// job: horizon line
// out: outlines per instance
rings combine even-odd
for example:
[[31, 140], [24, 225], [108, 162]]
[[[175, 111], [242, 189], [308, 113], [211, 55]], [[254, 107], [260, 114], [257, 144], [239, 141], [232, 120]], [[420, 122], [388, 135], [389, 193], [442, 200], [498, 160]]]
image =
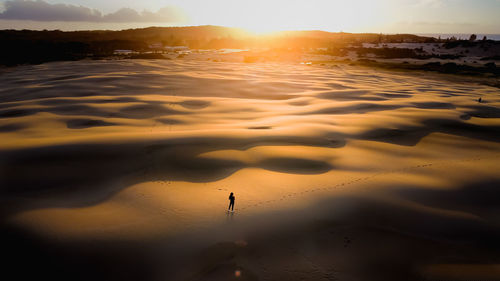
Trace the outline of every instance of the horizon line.
[[15, 28], [8, 28], [0, 29], [2, 31], [7, 31], [11, 30], [20, 31], [26, 30], [33, 31], [50, 31], [73, 32], [103, 31], [115, 31], [117, 32], [122, 31], [153, 28], [182, 28], [205, 27], [214, 27], [234, 29], [255, 35], [268, 35], [286, 32], [323, 32], [336, 34], [340, 33], [351, 34], [370, 34], [393, 35], [470, 35], [474, 34], [485, 35], [500, 35], [500, 33], [483, 33], [455, 32], [451, 33], [443, 32], [374, 32], [376, 31], [368, 32], [362, 32], [336, 31], [332, 31], [317, 29], [299, 29], [291, 30], [293, 29], [264, 32], [256, 32], [245, 28], [239, 27], [207, 24], [205, 25], [182, 25], [162, 26], [154, 25], [143, 27], [136, 27], [117, 29], [73, 29], [69, 30], [53, 29], [37, 29]]

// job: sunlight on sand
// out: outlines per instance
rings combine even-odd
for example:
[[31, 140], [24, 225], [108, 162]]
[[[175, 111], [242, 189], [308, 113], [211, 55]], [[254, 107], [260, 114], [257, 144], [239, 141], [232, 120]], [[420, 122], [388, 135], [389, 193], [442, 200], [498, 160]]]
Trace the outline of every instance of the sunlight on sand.
[[[456, 193], [460, 200], [475, 200], [473, 196], [461, 196], [471, 184], [499, 181], [498, 167], [500, 152], [500, 97], [496, 88], [486, 86], [434, 79], [427, 76], [385, 72], [348, 66], [312, 67], [294, 64], [253, 64], [188, 61], [89, 61], [50, 63], [39, 66], [24, 66], [1, 75], [0, 132], [0, 153], [3, 169], [0, 185], [5, 186], [3, 200], [9, 223], [43, 236], [68, 241], [91, 239], [137, 241], [169, 237], [178, 239], [199, 233], [213, 244], [229, 237], [214, 230], [234, 220], [235, 239], [247, 239], [249, 229], [278, 229], [291, 220], [296, 224], [317, 219], [340, 220], [354, 215], [357, 206], [378, 206], [367, 214], [369, 225], [376, 224], [382, 229], [396, 229], [396, 233], [408, 233], [441, 239], [460, 226], [483, 230], [498, 223], [499, 216], [475, 203], [459, 205], [435, 203], [432, 198]], [[454, 264], [435, 264], [421, 269], [422, 274], [441, 276], [453, 271]], [[229, 192], [236, 194], [235, 214], [226, 214]], [[414, 243], [398, 236], [394, 241], [407, 245]], [[248, 273], [244, 270], [230, 268], [235, 275]], [[361, 196], [361, 201], [351, 200], [351, 196]], [[477, 103], [477, 97], [483, 97], [484, 103]], [[420, 228], [422, 223], [433, 227]]]

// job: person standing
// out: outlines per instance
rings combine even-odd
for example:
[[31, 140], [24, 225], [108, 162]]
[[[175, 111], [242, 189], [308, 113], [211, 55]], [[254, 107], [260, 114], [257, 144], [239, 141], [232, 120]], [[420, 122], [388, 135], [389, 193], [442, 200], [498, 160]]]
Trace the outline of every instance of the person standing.
[[234, 207], [235, 197], [233, 194], [233, 192], [231, 192], [229, 196], [230, 204], [229, 202], [228, 212], [229, 210], [234, 211]]

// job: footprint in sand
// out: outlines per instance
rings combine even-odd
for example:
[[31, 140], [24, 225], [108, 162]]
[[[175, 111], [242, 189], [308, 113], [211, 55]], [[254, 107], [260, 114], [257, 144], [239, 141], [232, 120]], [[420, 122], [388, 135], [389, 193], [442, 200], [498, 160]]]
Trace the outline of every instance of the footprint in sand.
[[[334, 186], [322, 188], [318, 188], [290, 194], [282, 196], [280, 199], [261, 202], [254, 205], [256, 207], [262, 204], [269, 204], [274, 202], [286, 200], [288, 196], [289, 197], [294, 197], [298, 195], [302, 195], [309, 192], [314, 192], [322, 190], [336, 189], [338, 187], [349, 185], [353, 183], [370, 179], [381, 175], [388, 174], [400, 171], [406, 171], [417, 168], [423, 168], [433, 166], [433, 162], [428, 164], [424, 164], [411, 167], [404, 168], [397, 170], [393, 170], [385, 172], [381, 172], [367, 176], [363, 178], [358, 178], [349, 182], [340, 183]], [[483, 160], [480, 158], [474, 158], [472, 159], [464, 159], [460, 161], [464, 161]], [[350, 244], [352, 240], [347, 239], [346, 245]], [[447, 162], [457, 162], [457, 160], [444, 161]], [[496, 156], [493, 158], [497, 158], [500, 156]], [[444, 162], [440, 164], [445, 164]], [[240, 209], [243, 210], [244, 208]]]
[[350, 238], [346, 236], [345, 238], [344, 236], [344, 247], [348, 247], [352, 242], [351, 239], [348, 239]]

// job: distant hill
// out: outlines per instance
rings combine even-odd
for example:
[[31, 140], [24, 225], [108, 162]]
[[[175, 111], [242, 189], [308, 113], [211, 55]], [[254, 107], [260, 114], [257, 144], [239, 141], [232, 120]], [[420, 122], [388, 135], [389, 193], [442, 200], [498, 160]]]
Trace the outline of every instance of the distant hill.
[[405, 42], [435, 42], [439, 39], [408, 34], [390, 35], [364, 33], [360, 34], [339, 32], [335, 33], [315, 30], [311, 31], [288, 31], [258, 36], [241, 29], [216, 26], [192, 26], [188, 27], [154, 27], [116, 31], [103, 30], [66, 32], [57, 30], [48, 31], [16, 30], [0, 30], [0, 64], [11, 65], [26, 63], [39, 63], [49, 61], [79, 59], [86, 57], [110, 56], [116, 49], [124, 49], [142, 52], [151, 50], [151, 45], [162, 46], [186, 46], [192, 49], [251, 48], [268, 48], [291, 49], [296, 50], [314, 48], [329, 48], [348, 44], [365, 42], [376, 43]]
[[[271, 37], [286, 37], [320, 39], [345, 40], [350, 41], [369, 40], [373, 41], [396, 42], [408, 41], [415, 42], [433, 41], [436, 38], [420, 36], [409, 34], [387, 35], [368, 33], [348, 33], [340, 32], [336, 33], [317, 30], [307, 31], [286, 31], [273, 33], [269, 35], [256, 36], [242, 29], [208, 25], [206, 26], [170, 27], [152, 27], [136, 29], [130, 29], [118, 31], [103, 30], [87, 31], [63, 31], [55, 30], [51, 31], [13, 30], [0, 30], [0, 37], [2, 41], [7, 40], [42, 40], [90, 42], [95, 41], [124, 40], [139, 40], [147, 43], [162, 42], [173, 43], [189, 45], [189, 41], [195, 40], [202, 41], [217, 39], [229, 38], [239, 40], [248, 40], [268, 39]], [[171, 42], [175, 40], [179, 42]]]

